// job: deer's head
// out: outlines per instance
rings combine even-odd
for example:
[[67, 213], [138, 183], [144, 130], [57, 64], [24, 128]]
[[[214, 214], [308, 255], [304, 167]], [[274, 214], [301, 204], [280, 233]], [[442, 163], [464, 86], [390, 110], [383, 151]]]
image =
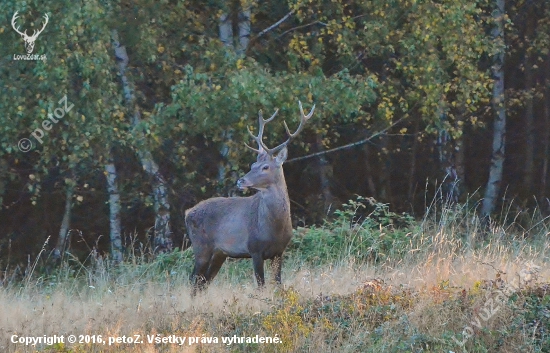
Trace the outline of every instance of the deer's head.
[[258, 149], [252, 148], [246, 144], [244, 145], [258, 154], [256, 162], [252, 164], [251, 169], [245, 176], [238, 180], [237, 185], [239, 189], [244, 190], [251, 188], [259, 190], [265, 189], [272, 185], [279, 185], [284, 182], [284, 176], [282, 166], [287, 158], [287, 146], [291, 140], [297, 136], [302, 131], [305, 124], [313, 114], [315, 108], [315, 104], [308, 115], [304, 113], [301, 102], [299, 102], [301, 117], [300, 125], [294, 133], [291, 133], [285, 121], [284, 124], [288, 137], [286, 141], [279, 145], [271, 149], [266, 146], [262, 140], [265, 124], [273, 120], [277, 114], [278, 110], [268, 119], [263, 119], [261, 110], [259, 113], [259, 129], [257, 137], [248, 129], [249, 133], [258, 145]]
[[19, 13], [16, 11], [13, 16], [12, 19], [11, 23], [13, 28], [16, 32], [22, 36], [25, 43], [25, 47], [28, 54], [31, 54], [34, 48], [35, 41], [40, 33], [44, 30], [47, 24], [49, 19], [47, 14], [44, 15], [45, 21], [42, 28], [39, 30], [34, 30], [32, 35], [31, 36], [27, 35], [26, 30], [24, 32], [20, 32], [19, 27], [16, 27], [16, 21], [18, 17], [17, 14]]

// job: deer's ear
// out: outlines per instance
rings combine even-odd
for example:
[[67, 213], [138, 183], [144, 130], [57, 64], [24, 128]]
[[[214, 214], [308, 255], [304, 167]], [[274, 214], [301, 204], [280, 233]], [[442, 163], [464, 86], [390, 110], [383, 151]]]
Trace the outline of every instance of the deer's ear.
[[257, 157], [257, 162], [262, 162], [267, 160], [269, 156], [267, 152], [266, 152], [262, 149], [261, 148], [260, 152]]
[[287, 147], [284, 147], [277, 155], [275, 159], [276, 163], [280, 166], [286, 161], [288, 154], [288, 152]]

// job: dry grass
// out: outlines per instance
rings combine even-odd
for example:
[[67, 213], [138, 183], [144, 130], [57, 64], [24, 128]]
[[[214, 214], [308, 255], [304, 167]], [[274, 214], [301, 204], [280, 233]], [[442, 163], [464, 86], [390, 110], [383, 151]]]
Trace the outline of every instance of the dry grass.
[[[98, 257], [92, 263], [81, 267], [77, 276], [68, 268], [62, 269], [55, 278], [35, 277], [22, 285], [14, 284], [0, 290], [0, 350], [4, 352], [32, 352], [39, 350], [66, 352], [282, 352], [293, 351], [331, 352], [462, 352], [545, 352], [550, 348], [549, 325], [550, 294], [544, 284], [550, 281], [549, 251], [550, 241], [545, 227], [519, 231], [517, 226], [506, 228], [493, 226], [488, 233], [482, 231], [476, 218], [455, 214], [455, 218], [437, 222], [425, 221], [407, 235], [410, 239], [402, 257], [375, 262], [346, 257], [317, 266], [303, 262], [299, 249], [290, 253], [283, 272], [283, 288], [270, 284], [262, 291], [256, 290], [249, 261], [227, 263], [211, 286], [195, 299], [191, 298], [187, 276], [190, 269], [189, 255], [174, 254], [163, 264], [134, 261], [118, 268], [111, 268]], [[13, 334], [21, 336], [68, 335], [102, 335], [103, 340], [108, 337], [141, 335], [144, 344], [84, 344], [28, 347], [9, 342]], [[188, 337], [216, 336], [280, 336], [282, 344], [199, 344], [179, 346], [175, 344], [156, 345], [147, 343], [147, 334], [174, 335]], [[475, 333], [461, 348], [451, 336], [461, 340], [461, 333], [483, 310], [492, 291], [515, 280], [521, 287], [487, 320], [474, 329]], [[531, 304], [533, 298], [540, 298], [539, 307]]]

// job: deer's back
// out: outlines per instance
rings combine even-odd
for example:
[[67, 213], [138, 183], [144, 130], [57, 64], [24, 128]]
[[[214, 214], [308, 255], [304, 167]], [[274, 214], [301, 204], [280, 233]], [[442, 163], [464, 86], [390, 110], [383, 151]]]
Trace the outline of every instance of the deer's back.
[[185, 214], [185, 219], [189, 237], [193, 246], [205, 246], [215, 248], [212, 250], [221, 251], [232, 257], [244, 257], [248, 255], [248, 243], [251, 226], [257, 216], [254, 206], [254, 201], [253, 197], [232, 197], [228, 198], [216, 197], [201, 202], [192, 208], [187, 210]]

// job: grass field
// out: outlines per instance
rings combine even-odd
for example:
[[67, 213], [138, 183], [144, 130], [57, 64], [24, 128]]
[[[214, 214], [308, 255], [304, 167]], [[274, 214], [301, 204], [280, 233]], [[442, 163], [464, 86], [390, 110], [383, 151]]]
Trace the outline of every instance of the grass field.
[[[430, 216], [420, 221], [392, 213], [383, 205], [377, 204], [361, 217], [365, 203], [363, 199], [348, 204], [332, 222], [320, 227], [298, 228], [283, 265], [283, 286], [269, 284], [262, 290], [256, 289], [250, 260], [228, 260], [209, 288], [193, 300], [190, 296], [189, 273], [192, 268], [193, 251], [169, 253], [150, 260], [140, 253], [129, 253], [124, 264], [112, 267], [107, 260], [92, 252], [85, 262], [69, 258], [54, 275], [42, 275], [39, 267], [21, 281], [5, 281], [0, 291], [0, 352], [388, 352], [550, 352], [550, 253], [549, 222], [539, 217], [526, 218], [518, 213], [513, 220], [502, 216], [502, 225], [482, 226], [474, 211], [466, 207], [430, 210]], [[38, 337], [64, 335], [64, 343], [28, 345], [11, 342], [22, 337]], [[257, 336], [281, 339], [279, 343], [245, 343]], [[182, 345], [173, 341], [175, 336], [187, 338]], [[67, 343], [68, 335], [76, 335], [77, 343]], [[173, 342], [149, 343], [164, 338]], [[118, 339], [127, 343], [108, 342]], [[128, 343], [130, 338], [140, 343]]]

